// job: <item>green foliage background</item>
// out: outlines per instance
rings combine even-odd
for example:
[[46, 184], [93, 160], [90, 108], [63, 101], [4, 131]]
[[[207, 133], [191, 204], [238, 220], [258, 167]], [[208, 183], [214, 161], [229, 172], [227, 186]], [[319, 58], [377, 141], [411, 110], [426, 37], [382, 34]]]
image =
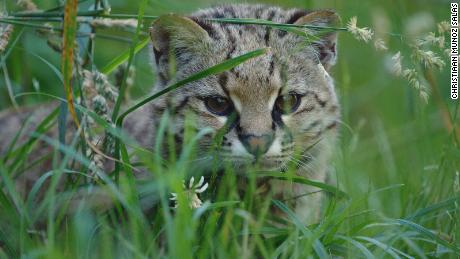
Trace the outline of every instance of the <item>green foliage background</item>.
[[[358, 26], [375, 28], [375, 20], [382, 16], [387, 18], [391, 35], [387, 35], [389, 49], [387, 53], [377, 52], [371, 43], [358, 42], [349, 32], [339, 32], [339, 60], [332, 72], [342, 107], [343, 125], [341, 131], [340, 141], [331, 169], [336, 175], [339, 188], [344, 191], [355, 201], [362, 201], [348, 214], [358, 213], [339, 226], [342, 234], [352, 233], [356, 226], [379, 223], [386, 219], [406, 219], [422, 209], [449, 199], [459, 199], [459, 187], [453, 187], [460, 171], [460, 150], [458, 142], [446, 128], [441, 115], [447, 111], [454, 122], [459, 123], [459, 101], [450, 100], [449, 64], [442, 71], [434, 71], [436, 86], [433, 90], [439, 92], [439, 98], [432, 94], [428, 104], [421, 103], [415, 90], [409, 87], [407, 81], [392, 76], [388, 69], [388, 61], [392, 54], [400, 50], [407, 63], [410, 59], [409, 39], [404, 35], [408, 30], [408, 21], [422, 14], [428, 15], [435, 22], [429, 31], [436, 31], [435, 23], [450, 19], [450, 1], [408, 0], [376, 1], [289, 0], [285, 1], [257, 1], [263, 3], [291, 7], [312, 9], [323, 8], [333, 8], [340, 14], [344, 23], [354, 16], [358, 16]], [[34, 28], [25, 28], [24, 33], [6, 61], [10, 79], [16, 94], [38, 90], [34, 86], [39, 86], [39, 91], [64, 96], [62, 85], [54, 72], [35, 56], [39, 56], [60, 67], [60, 55], [49, 48], [45, 40], [37, 35]], [[459, 246], [460, 226], [457, 203], [452, 204], [412, 220], [431, 230], [433, 234], [454, 245]], [[128, 49], [132, 34], [114, 29], [101, 29], [97, 34], [120, 35], [124, 40], [111, 40], [96, 36], [94, 63], [99, 70], [120, 53]], [[145, 15], [160, 15], [172, 12], [185, 14], [218, 3], [233, 3], [239, 1], [205, 1], [149, 0], [145, 11]], [[134, 98], [144, 96], [149, 93], [155, 80], [148, 46], [133, 58], [136, 69], [135, 85], [130, 91]], [[374, 228], [366, 233], [370, 236], [386, 235], [389, 231], [395, 235], [386, 240], [408, 254], [419, 257], [418, 253], [406, 243], [401, 244], [393, 240], [408, 232], [397, 232], [399, 227]], [[110, 0], [111, 13], [138, 14], [138, 1]], [[446, 250], [436, 242], [431, 246], [416, 240], [417, 245], [427, 257], [455, 258], [454, 253], [442, 253]], [[0, 72], [0, 110], [9, 108], [11, 104], [6, 89], [4, 72]], [[210, 253], [218, 257], [228, 254], [238, 254], [238, 247], [210, 247]], [[43, 101], [42, 97], [26, 96], [18, 98], [19, 105], [28, 105]], [[45, 10], [63, 4], [59, 1], [38, 0], [38, 8]], [[12, 1], [7, 0], [3, 5], [8, 12], [14, 12], [17, 8]], [[377, 246], [367, 245], [378, 257], [393, 256], [378, 251]], [[339, 210], [325, 215], [325, 219], [341, 214]], [[91, 6], [89, 2], [79, 5], [82, 10]], [[140, 247], [133, 247], [140, 253], [145, 253]], [[448, 64], [448, 59], [442, 52], [444, 60]], [[381, 188], [388, 190], [374, 193]], [[80, 220], [78, 224], [86, 225]], [[182, 243], [176, 240], [179, 247]], [[355, 255], [348, 254], [350, 259]]]

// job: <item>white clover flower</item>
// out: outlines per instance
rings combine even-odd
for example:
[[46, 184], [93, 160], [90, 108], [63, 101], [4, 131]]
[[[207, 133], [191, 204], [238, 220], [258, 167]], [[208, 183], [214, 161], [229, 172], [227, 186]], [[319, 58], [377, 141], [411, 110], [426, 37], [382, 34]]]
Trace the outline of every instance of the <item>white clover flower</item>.
[[[194, 177], [191, 177], [190, 182], [189, 180], [188, 188], [183, 182], [183, 187], [185, 196], [190, 208], [195, 209], [201, 207], [202, 203], [203, 202], [199, 199], [198, 194], [203, 193], [208, 187], [208, 183], [204, 183], [204, 178], [202, 175], [198, 183], [194, 184]], [[175, 201], [175, 205], [174, 208], [178, 207], [177, 193], [171, 193], [171, 196], [170, 200]]]
[[366, 27], [361, 28], [357, 27], [357, 17], [355, 16], [350, 19], [350, 20], [347, 24], [347, 28], [354, 36], [357, 40], [361, 40], [367, 43], [368, 41], [372, 39], [373, 35], [374, 34], [372, 30]]

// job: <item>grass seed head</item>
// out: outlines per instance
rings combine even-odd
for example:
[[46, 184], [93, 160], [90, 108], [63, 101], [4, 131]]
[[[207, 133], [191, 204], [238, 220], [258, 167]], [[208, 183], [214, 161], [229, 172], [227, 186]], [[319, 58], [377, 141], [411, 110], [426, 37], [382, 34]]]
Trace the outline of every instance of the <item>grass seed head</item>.
[[418, 72], [414, 69], [404, 69], [402, 72], [402, 77], [408, 81], [410, 86], [414, 88], [419, 93], [419, 97], [426, 103], [428, 102], [429, 96], [429, 91], [427, 87], [423, 84], [420, 82]]
[[392, 71], [394, 75], [399, 76], [402, 74], [402, 64], [401, 64], [403, 56], [402, 58], [401, 54], [399, 50], [395, 55], [391, 56], [393, 57], [391, 58], [393, 62]]
[[384, 43], [384, 40], [379, 38], [374, 41], [374, 46], [376, 49], [376, 50], [380, 51], [384, 51], [388, 50], [388, 46], [387, 48], [385, 41]]
[[445, 21], [441, 21], [441, 22], [437, 24], [438, 29], [438, 33], [441, 34], [443, 34], [447, 32], [450, 32], [450, 26], [449, 22]]
[[30, 0], [19, 0], [17, 3], [17, 5], [25, 10], [25, 11], [30, 12], [34, 12], [38, 10], [38, 9], [35, 3]]
[[416, 61], [420, 62], [427, 68], [436, 68], [440, 70], [445, 66], [445, 62], [431, 50], [423, 50], [417, 46], [414, 46], [413, 49], [412, 58]]
[[350, 19], [351, 20], [347, 23], [347, 27], [348, 31], [350, 31], [356, 39], [362, 41], [366, 42], [366, 43], [372, 39], [373, 35], [373, 31], [370, 29], [366, 27], [361, 28], [357, 27], [357, 17], [355, 16]]
[[0, 53], [2, 53], [6, 48], [9, 42], [11, 36], [14, 29], [13, 25], [8, 24], [8, 25], [1, 27], [0, 28]]
[[119, 19], [101, 18], [97, 18], [99, 19], [94, 19], [90, 21], [91, 26], [96, 27], [103, 27], [107, 28], [118, 27], [122, 27], [136, 28], [137, 26], [137, 20], [135, 19]]
[[436, 37], [436, 34], [432, 32], [429, 32], [425, 37], [416, 40], [416, 45], [420, 47], [423, 46], [437, 46], [440, 48], [444, 48], [445, 42], [445, 37], [442, 35]]

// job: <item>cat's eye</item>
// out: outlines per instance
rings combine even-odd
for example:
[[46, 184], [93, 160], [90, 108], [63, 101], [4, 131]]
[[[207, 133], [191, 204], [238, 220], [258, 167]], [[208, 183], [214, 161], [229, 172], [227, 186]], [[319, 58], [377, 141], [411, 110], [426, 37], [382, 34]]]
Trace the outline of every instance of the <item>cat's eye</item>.
[[208, 97], [204, 99], [204, 103], [207, 109], [211, 112], [215, 114], [220, 116], [224, 116], [229, 114], [232, 112], [233, 108], [231, 101], [226, 98], [222, 97]]
[[276, 100], [275, 103], [275, 109], [281, 113], [284, 114], [295, 112], [300, 105], [301, 100], [301, 96], [298, 94], [293, 93], [289, 93], [289, 94], [279, 96]]

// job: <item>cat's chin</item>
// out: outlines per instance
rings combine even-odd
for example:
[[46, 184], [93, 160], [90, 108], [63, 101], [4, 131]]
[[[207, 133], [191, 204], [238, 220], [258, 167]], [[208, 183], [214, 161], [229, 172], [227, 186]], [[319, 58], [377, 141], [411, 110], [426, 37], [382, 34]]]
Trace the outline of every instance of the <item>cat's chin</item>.
[[[257, 164], [260, 169], [270, 171], [282, 171], [282, 169], [286, 166], [283, 166], [287, 163], [279, 161], [274, 161], [270, 159], [266, 159], [259, 161], [258, 164]], [[256, 161], [255, 163], [257, 163]]]

